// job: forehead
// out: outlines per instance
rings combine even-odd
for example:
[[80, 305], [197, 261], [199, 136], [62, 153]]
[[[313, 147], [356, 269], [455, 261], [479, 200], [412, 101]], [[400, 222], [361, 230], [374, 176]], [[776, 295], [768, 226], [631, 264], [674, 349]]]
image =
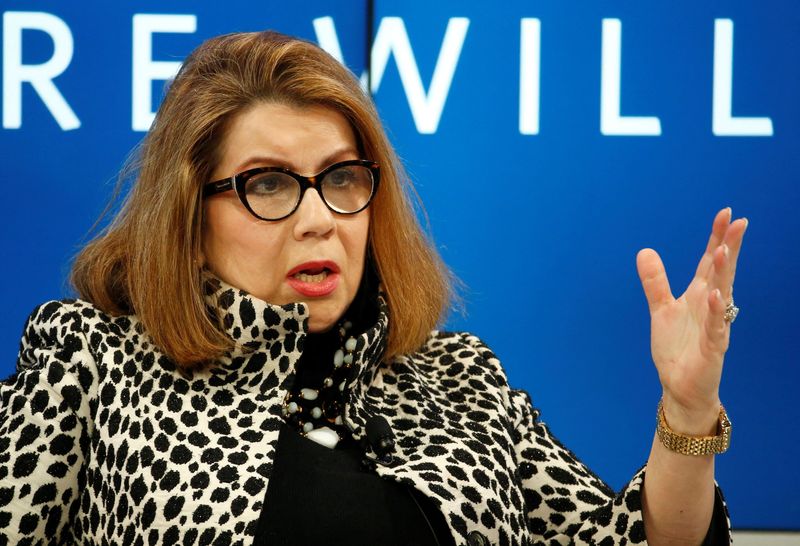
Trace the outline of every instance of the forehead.
[[232, 174], [250, 167], [272, 165], [288, 167], [299, 172], [315, 173], [327, 166], [330, 162], [357, 157], [357, 145], [355, 135], [350, 123], [342, 114], [333, 109], [319, 106], [307, 106], [301, 107], [269, 102], [258, 102], [234, 116], [228, 125], [221, 145], [218, 170]]

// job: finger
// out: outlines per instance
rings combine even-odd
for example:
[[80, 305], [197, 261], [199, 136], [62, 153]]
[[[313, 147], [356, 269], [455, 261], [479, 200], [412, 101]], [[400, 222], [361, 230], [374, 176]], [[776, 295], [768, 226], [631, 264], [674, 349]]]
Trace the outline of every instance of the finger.
[[706, 317], [704, 328], [708, 345], [711, 350], [717, 353], [724, 354], [727, 350], [729, 338], [729, 329], [728, 324], [724, 319], [726, 304], [719, 289], [713, 289], [708, 296], [708, 300], [709, 312]]
[[749, 222], [746, 218], [740, 218], [730, 224], [724, 238], [724, 243], [729, 247], [730, 257], [730, 284], [732, 285], [734, 280], [739, 256], [743, 240], [744, 235], [747, 229]]
[[713, 267], [710, 275], [708, 284], [710, 291], [716, 289], [720, 291], [724, 302], [730, 301], [732, 294], [732, 283], [731, 252], [727, 244], [723, 243], [714, 251], [713, 258]]
[[713, 262], [713, 252], [723, 241], [731, 219], [731, 207], [726, 207], [718, 212], [712, 223], [712, 231], [708, 241], [706, 249], [699, 262], [696, 272], [695, 277], [706, 278], [711, 270]]
[[726, 207], [717, 213], [712, 223], [712, 231], [708, 241], [707, 246], [698, 266], [696, 273], [697, 277], [706, 278], [709, 273], [712, 266], [714, 249], [720, 245], [724, 239], [724, 237], [730, 223], [732, 211], [730, 207]]
[[641, 250], [637, 255], [637, 269], [648, 304], [651, 314], [659, 307], [667, 303], [671, 303], [674, 299], [670, 289], [669, 283], [663, 263], [656, 251], [652, 249], [647, 248]]

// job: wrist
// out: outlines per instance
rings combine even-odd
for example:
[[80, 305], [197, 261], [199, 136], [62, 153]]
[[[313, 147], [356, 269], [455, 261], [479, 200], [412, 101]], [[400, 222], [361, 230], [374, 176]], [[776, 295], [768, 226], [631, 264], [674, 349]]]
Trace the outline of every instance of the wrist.
[[664, 447], [679, 454], [695, 456], [725, 453], [730, 445], [731, 429], [731, 423], [722, 405], [719, 406], [715, 431], [711, 434], [694, 432], [701, 430], [700, 425], [696, 426], [696, 421], [691, 421], [686, 427], [692, 430], [692, 433], [683, 433], [671, 427], [666, 416], [663, 400], [659, 402], [657, 413], [657, 435]]
[[700, 436], [715, 435], [718, 426], [721, 402], [718, 396], [710, 398], [708, 401], [688, 407], [678, 401], [665, 391], [662, 396], [662, 403], [665, 417], [671, 429], [678, 433], [693, 436]]

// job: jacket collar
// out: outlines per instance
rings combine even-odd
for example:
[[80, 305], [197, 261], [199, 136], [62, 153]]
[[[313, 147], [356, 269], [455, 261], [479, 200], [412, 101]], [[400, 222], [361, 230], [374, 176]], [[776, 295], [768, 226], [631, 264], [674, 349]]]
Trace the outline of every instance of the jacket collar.
[[288, 336], [306, 336], [309, 313], [308, 306], [302, 302], [279, 305], [270, 304], [211, 275], [207, 275], [205, 281], [206, 303], [216, 314], [224, 331], [235, 343], [232, 355], [238, 355], [262, 348], [268, 348], [276, 342], [283, 340]]
[[[309, 309], [307, 304], [302, 302], [278, 305], [268, 303], [207, 273], [205, 281], [206, 303], [219, 319], [223, 330], [234, 342], [232, 349], [218, 361], [218, 365], [211, 370], [212, 376], [226, 383], [233, 382], [245, 389], [255, 388], [263, 392], [268, 388], [280, 385], [284, 389], [291, 388], [296, 365], [301, 355], [308, 330]], [[370, 383], [382, 358], [386, 345], [389, 325], [388, 308], [384, 294], [380, 289], [377, 295], [377, 317], [375, 323], [356, 336], [353, 364], [354, 370], [347, 385], [350, 390], [357, 381], [365, 386]], [[277, 375], [277, 385], [272, 375]]]

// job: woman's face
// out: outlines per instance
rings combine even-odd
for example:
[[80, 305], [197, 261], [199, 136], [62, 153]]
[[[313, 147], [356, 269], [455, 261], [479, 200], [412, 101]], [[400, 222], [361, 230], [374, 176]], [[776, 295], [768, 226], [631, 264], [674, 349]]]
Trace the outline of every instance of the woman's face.
[[[235, 191], [221, 193], [205, 199], [202, 249], [206, 267], [224, 281], [270, 303], [279, 305], [302, 301], [310, 305], [309, 332], [327, 331], [339, 320], [354, 298], [363, 272], [369, 224], [369, 208], [353, 215], [340, 215], [328, 209], [315, 189], [308, 188], [298, 208], [291, 216], [279, 221], [263, 221], [251, 215], [240, 202]], [[231, 122], [221, 145], [220, 160], [211, 180], [223, 179], [251, 168], [265, 166], [285, 167], [301, 175], [312, 176], [335, 162], [360, 158], [352, 128], [346, 119], [336, 111], [320, 107], [295, 107], [261, 101], [240, 113]]]

